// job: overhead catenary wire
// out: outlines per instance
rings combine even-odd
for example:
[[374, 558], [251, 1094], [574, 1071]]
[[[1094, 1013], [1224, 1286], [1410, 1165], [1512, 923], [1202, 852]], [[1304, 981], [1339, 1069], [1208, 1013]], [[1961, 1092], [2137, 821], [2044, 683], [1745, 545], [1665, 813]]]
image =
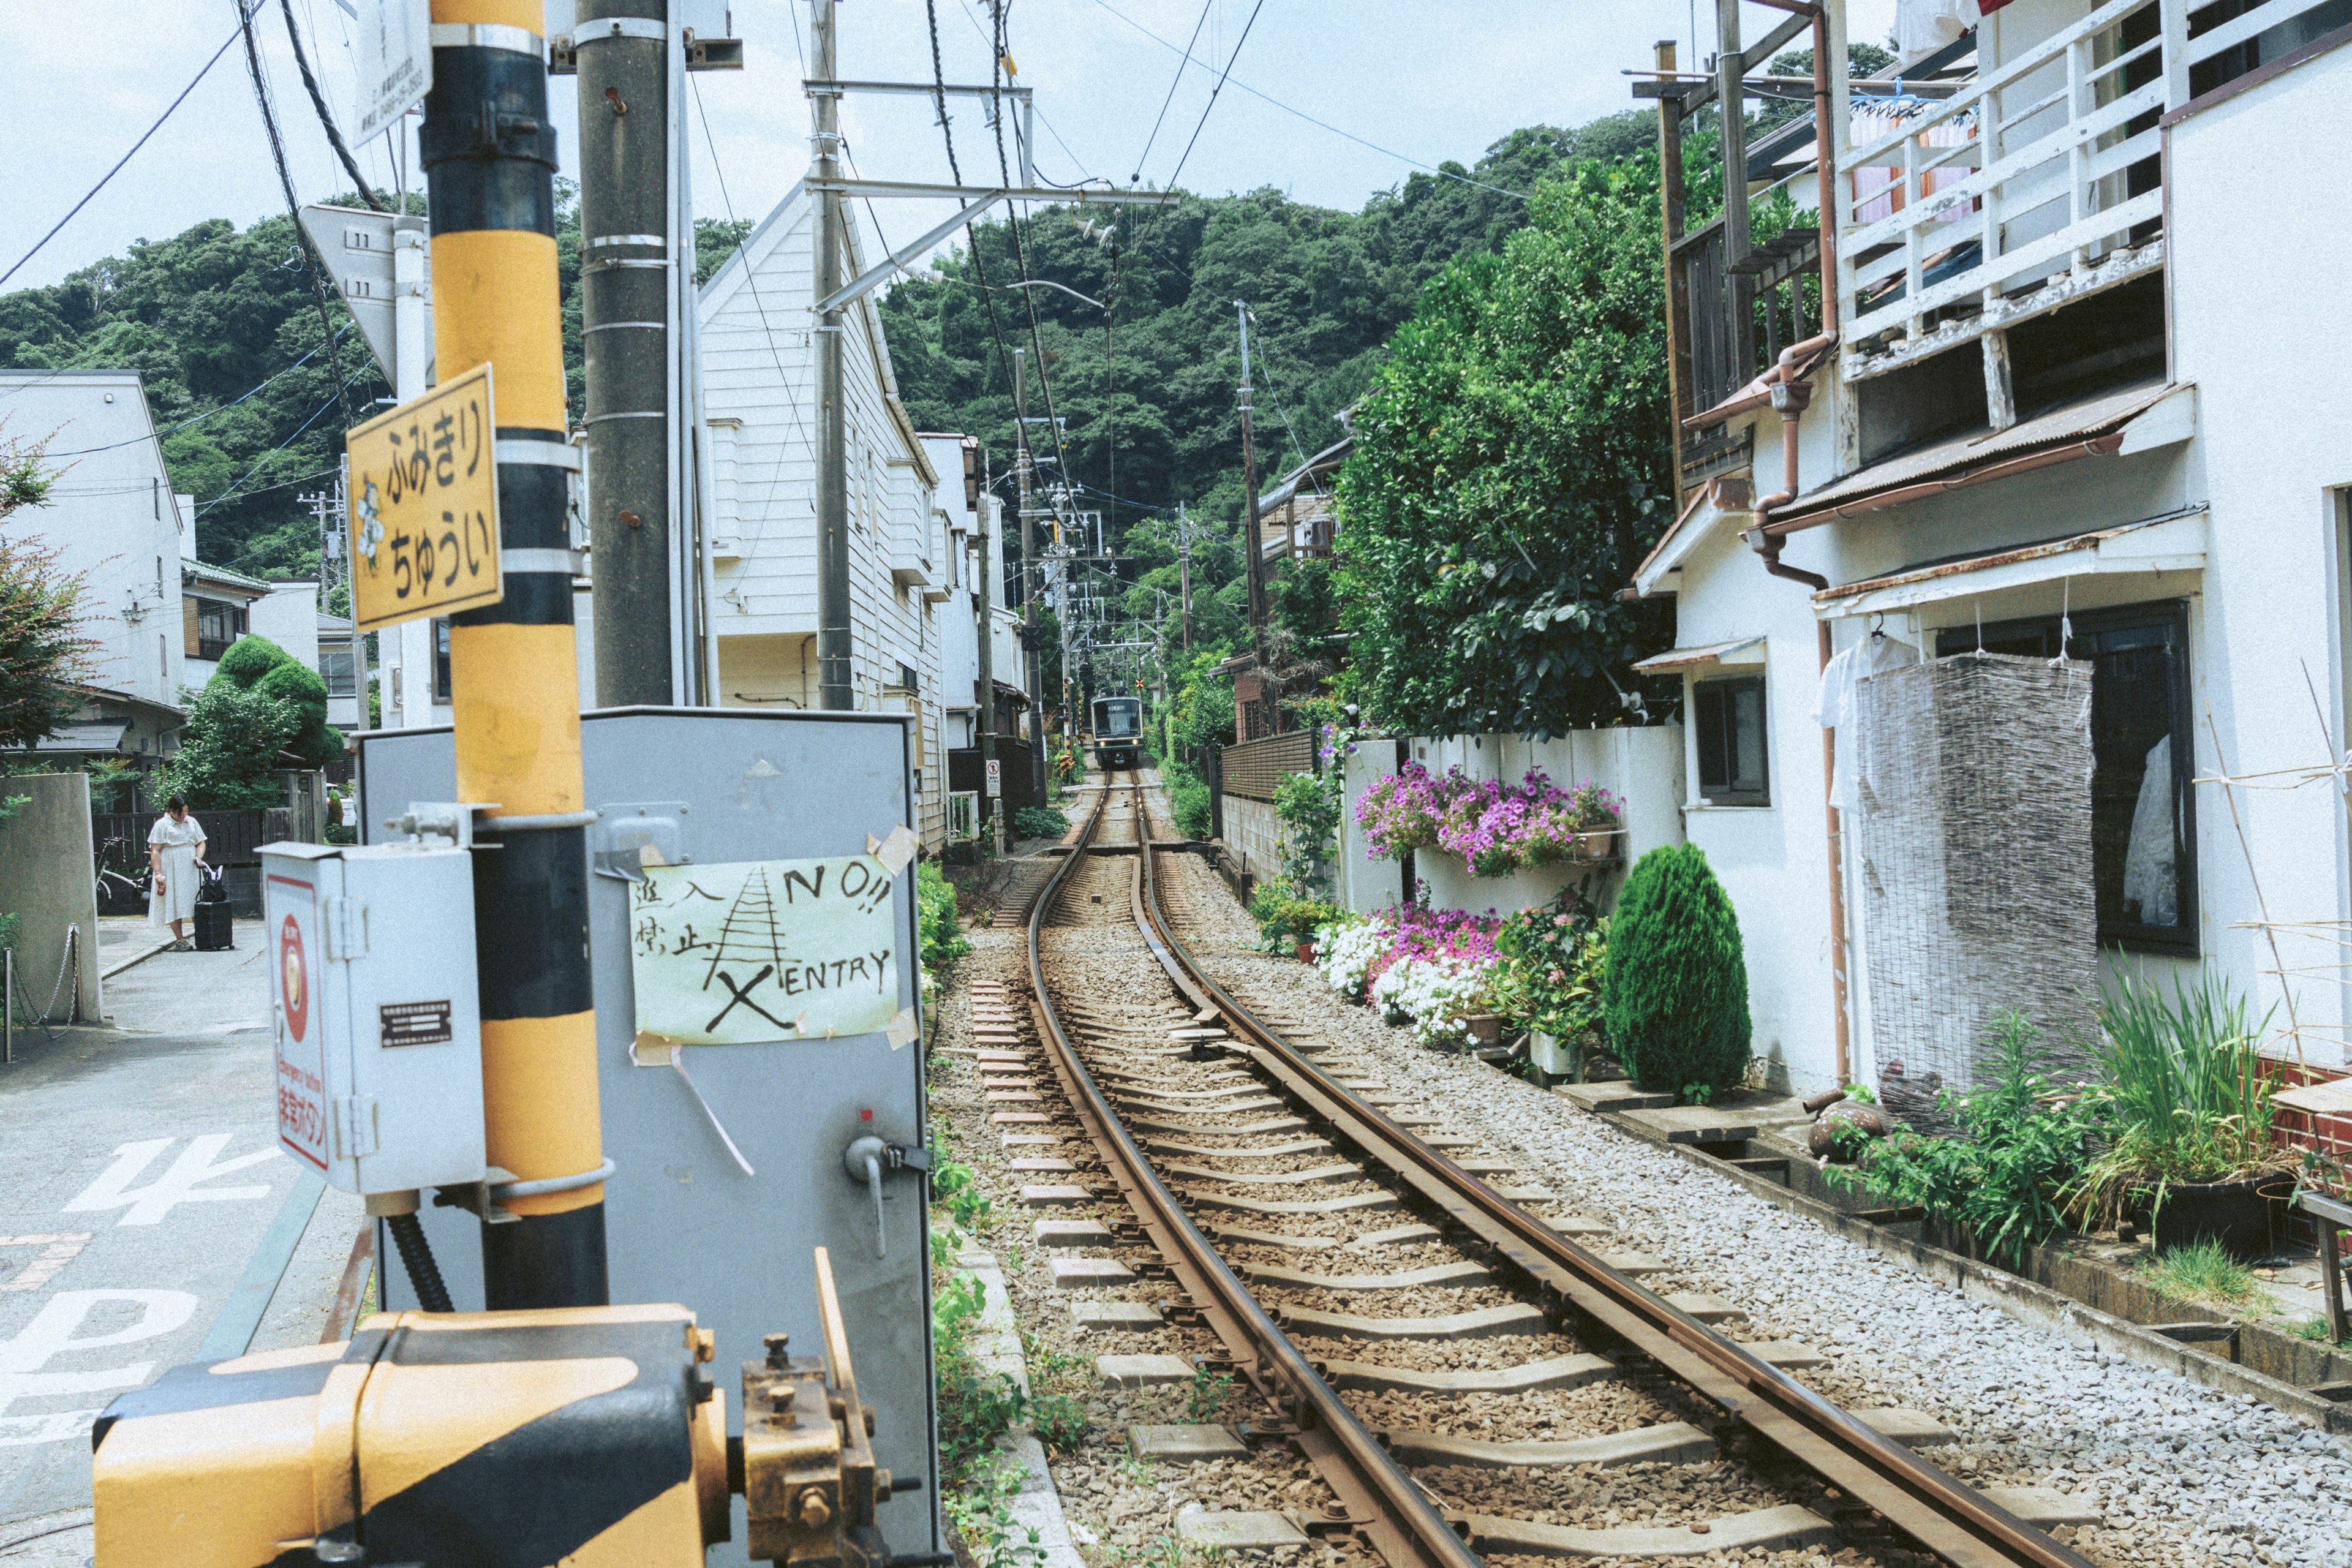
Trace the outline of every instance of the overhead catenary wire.
[[[65, 215], [4, 274], [0, 274], [0, 285], [5, 285], [76, 216], [139, 152], [201, 82], [245, 29], [235, 30], [133, 144]], [[241, 16], [243, 0], [239, 0]]]

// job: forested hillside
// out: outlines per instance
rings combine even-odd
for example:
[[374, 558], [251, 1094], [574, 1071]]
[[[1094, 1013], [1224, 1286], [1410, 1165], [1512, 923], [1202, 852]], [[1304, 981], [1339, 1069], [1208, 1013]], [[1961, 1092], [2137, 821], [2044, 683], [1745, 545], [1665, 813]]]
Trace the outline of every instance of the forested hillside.
[[[1210, 521], [1230, 522], [1240, 512], [1234, 300], [1254, 310], [1262, 472], [1270, 477], [1338, 437], [1336, 414], [1367, 390], [1391, 334], [1411, 315], [1423, 286], [1459, 255], [1495, 253], [1528, 219], [1524, 194], [1575, 159], [1612, 156], [1647, 142], [1649, 118], [1634, 111], [1570, 131], [1540, 126], [1513, 132], [1469, 167], [1447, 163], [1448, 177], [1419, 174], [1351, 214], [1303, 205], [1273, 190], [1181, 201], [1168, 209], [1121, 209], [1114, 240], [1101, 209], [1038, 211], [1022, 226], [1028, 272], [1111, 303], [1111, 319], [1053, 289], [1032, 289], [1046, 369], [1032, 380], [1033, 416], [1052, 410], [1068, 422], [1068, 474], [1122, 531], [1150, 513], [1106, 500], [1111, 493], [1158, 509], [1186, 500]], [[87, 267], [58, 284], [0, 294], [0, 368], [134, 368], [142, 374], [175, 488], [195, 497], [204, 558], [270, 578], [316, 572], [316, 525], [298, 497], [331, 481], [347, 418], [364, 418], [389, 390], [340, 303], [330, 295], [331, 351], [291, 220], [276, 216], [244, 228], [215, 219]], [[881, 304], [906, 397], [919, 425], [978, 433], [1001, 463], [1013, 450], [1012, 395], [967, 254], [941, 268], [950, 282], [901, 279]], [[559, 233], [568, 363], [578, 405], [578, 216], [565, 186]], [[1007, 226], [983, 226], [978, 241], [989, 278], [1000, 286], [1018, 277]], [[707, 276], [751, 225], [698, 222], [698, 268]], [[1007, 343], [1028, 343], [1030, 297], [995, 294]], [[1239, 563], [1213, 546], [1203, 562], [1212, 592]]]
[[1574, 160], [1612, 157], [1650, 142], [1653, 119], [1636, 110], [1569, 131], [1541, 126], [1513, 132], [1470, 167], [1446, 163], [1447, 178], [1421, 173], [1352, 214], [1304, 205], [1270, 188], [1223, 198], [1188, 197], [1170, 208], [1062, 208], [1035, 213], [1021, 226], [1026, 272], [1109, 304], [1110, 316], [1054, 289], [1003, 290], [1021, 273], [1006, 224], [978, 228], [979, 269], [968, 251], [941, 267], [947, 281], [902, 280], [881, 305], [903, 394], [919, 426], [975, 432], [1001, 459], [1013, 450], [1013, 388], [993, 339], [977, 270], [996, 287], [997, 319], [1008, 347], [1029, 347], [1033, 305], [1049, 385], [1031, 374], [1031, 416], [1052, 412], [1066, 421], [1069, 476], [1121, 531], [1145, 508], [1172, 508], [1180, 499], [1220, 521], [1240, 513], [1237, 299], [1251, 306], [1261, 472], [1274, 476], [1339, 437], [1336, 416], [1370, 386], [1389, 335], [1412, 314], [1423, 286], [1457, 256], [1495, 252], [1528, 218], [1524, 195]]

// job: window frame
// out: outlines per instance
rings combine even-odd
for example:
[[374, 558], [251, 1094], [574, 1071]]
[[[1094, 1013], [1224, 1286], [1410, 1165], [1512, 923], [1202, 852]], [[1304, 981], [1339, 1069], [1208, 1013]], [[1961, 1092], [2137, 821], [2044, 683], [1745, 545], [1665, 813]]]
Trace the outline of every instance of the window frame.
[[[354, 649], [349, 642], [321, 642], [320, 649], [320, 673], [330, 700], [349, 699], [357, 696], [357, 661]], [[330, 671], [338, 667], [341, 671], [341, 686], [339, 689], [337, 677]]]
[[[1698, 801], [1716, 807], [1768, 808], [1771, 805], [1770, 704], [1767, 675], [1759, 669], [1754, 673], [1717, 675], [1693, 679], [1690, 708], [1695, 752], [1692, 774]], [[1758, 698], [1759, 776], [1752, 787], [1743, 787], [1729, 776], [1737, 767], [1732, 759], [1737, 749], [1729, 731], [1719, 738], [1726, 775], [1720, 787], [1710, 788], [1706, 771], [1709, 740], [1706, 730], [1702, 702], [1712, 695], [1718, 700], [1718, 712], [1728, 715], [1734, 711], [1731, 700], [1736, 692], [1753, 689]]]
[[[2196, 957], [2201, 954], [2195, 773], [2194, 679], [2188, 600], [2175, 598], [2067, 613], [2077, 643], [2100, 633], [2162, 625], [2175, 652], [2171, 697], [2174, 790], [2180, 812], [2175, 870], [2179, 924], [2168, 928], [2095, 915], [2096, 940], [2100, 947], [2179, 957]], [[1973, 651], [1980, 637], [1987, 646], [2032, 633], [2042, 635], [2044, 657], [2056, 657], [2061, 615], [2017, 617], [1985, 624], [1979, 631], [1973, 624], [1935, 628], [1936, 655], [1939, 658]]]
[[450, 620], [446, 617], [434, 617], [428, 623], [431, 644], [431, 701], [437, 706], [451, 706], [452, 666]]
[[[250, 630], [245, 605], [230, 600], [194, 596], [196, 610], [196, 658], [209, 662], [217, 662], [234, 644]], [[227, 635], [224, 637], [207, 634], [207, 622], [225, 627]]]

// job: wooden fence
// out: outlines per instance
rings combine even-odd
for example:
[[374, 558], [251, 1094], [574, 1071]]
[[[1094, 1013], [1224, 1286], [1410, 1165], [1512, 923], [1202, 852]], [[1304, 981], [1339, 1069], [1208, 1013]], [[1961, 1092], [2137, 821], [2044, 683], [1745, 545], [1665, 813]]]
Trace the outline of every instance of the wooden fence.
[[1222, 794], [1267, 803], [1273, 803], [1278, 784], [1290, 776], [1318, 772], [1315, 731], [1297, 729], [1222, 749]]

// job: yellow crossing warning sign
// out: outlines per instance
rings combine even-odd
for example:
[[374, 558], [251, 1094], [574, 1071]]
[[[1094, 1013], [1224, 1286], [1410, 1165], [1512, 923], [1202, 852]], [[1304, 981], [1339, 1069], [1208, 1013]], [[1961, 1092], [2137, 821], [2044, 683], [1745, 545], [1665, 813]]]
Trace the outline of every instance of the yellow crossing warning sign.
[[491, 366], [486, 363], [348, 432], [348, 519], [352, 599], [357, 628], [365, 630], [497, 603], [502, 598]]

